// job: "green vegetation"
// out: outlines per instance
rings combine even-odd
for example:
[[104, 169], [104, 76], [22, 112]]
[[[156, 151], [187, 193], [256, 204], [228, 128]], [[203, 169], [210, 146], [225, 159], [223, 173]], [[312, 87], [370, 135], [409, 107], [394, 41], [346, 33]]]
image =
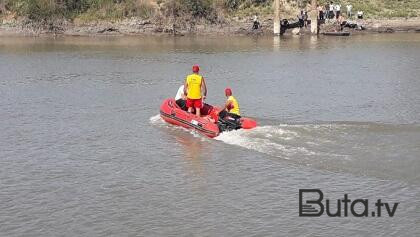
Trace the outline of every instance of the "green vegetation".
[[[255, 14], [269, 16], [273, 15], [273, 0], [0, 0], [0, 14], [13, 14], [18, 16], [22, 16], [36, 22], [47, 21], [53, 19], [79, 19], [83, 21], [104, 20], [115, 20], [132, 17], [139, 17], [144, 19], [156, 17], [186, 17], [198, 19], [204, 19], [213, 23], [218, 22], [219, 16], [251, 16]], [[375, 18], [410, 17], [420, 16], [420, 0], [340, 0], [332, 2], [342, 4], [342, 11], [345, 12], [345, 5], [349, 3], [353, 4], [353, 12], [360, 10], [364, 12], [366, 17]], [[292, 12], [306, 6], [311, 0], [286, 0], [285, 2], [289, 7], [288, 11]], [[319, 0], [318, 2], [323, 5], [331, 1], [325, 0]]]
[[[420, 16], [420, 0], [347, 0], [345, 1], [341, 0], [339, 1], [333, 1], [335, 3], [339, 2], [342, 6], [342, 11], [345, 12], [346, 10], [345, 6], [349, 3], [353, 5], [353, 12], [359, 11], [363, 11], [365, 16], [369, 18], [382, 18], [405, 17], [415, 17]], [[319, 3], [324, 4], [332, 1], [325, 0], [320, 0]]]
[[191, 16], [195, 18], [202, 18], [207, 19], [213, 22], [213, 21], [217, 20], [216, 10], [214, 4], [213, 6], [213, 1], [209, 0], [168, 0], [166, 1], [159, 2], [159, 5], [167, 17], [176, 17]]
[[52, 18], [66, 18], [83, 17], [89, 19], [117, 19], [127, 17], [137, 16], [146, 18], [152, 16], [155, 10], [153, 6], [150, 5], [150, 1], [136, 0], [2, 0], [3, 2], [2, 12], [10, 11], [15, 13], [20, 16], [25, 16], [32, 20], [37, 21]]

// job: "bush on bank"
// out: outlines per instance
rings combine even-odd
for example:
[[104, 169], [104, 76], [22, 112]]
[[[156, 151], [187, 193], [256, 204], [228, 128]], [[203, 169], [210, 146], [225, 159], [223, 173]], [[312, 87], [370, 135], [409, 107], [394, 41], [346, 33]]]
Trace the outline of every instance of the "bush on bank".
[[33, 20], [39, 20], [47, 18], [58, 17], [72, 18], [82, 16], [88, 18], [109, 19], [115, 19], [136, 16], [146, 18], [153, 16], [157, 11], [164, 10], [173, 12], [176, 14], [189, 14], [196, 18], [203, 18], [210, 19], [214, 18], [214, 13], [222, 11], [231, 13], [239, 9], [244, 9], [252, 6], [267, 5], [271, 6], [273, 0], [0, 0], [1, 12], [9, 11], [14, 12], [20, 16], [25, 16]]
[[[16, 15], [26, 17], [34, 21], [44, 21], [50, 19], [62, 18], [69, 19], [80, 18], [87, 21], [92, 20], [120, 19], [130, 17], [150, 18], [158, 15], [162, 15], [168, 17], [180, 17], [185, 16], [207, 20], [211, 22], [216, 22], [219, 15], [234, 16], [269, 15], [273, 15], [273, 0], [0, 0], [0, 13], [12, 12]], [[353, 5], [353, 11], [360, 10], [364, 12], [366, 17], [370, 17], [374, 18], [381, 17], [387, 18], [396, 17], [414, 17], [420, 15], [420, 0], [333, 0], [332, 2], [342, 4], [342, 12], [345, 12], [345, 6], [349, 3]], [[300, 9], [308, 6], [311, 0], [284, 0], [285, 4], [292, 8], [292, 12], [296, 12]], [[322, 5], [331, 2], [331, 0], [318, 0], [318, 3]]]

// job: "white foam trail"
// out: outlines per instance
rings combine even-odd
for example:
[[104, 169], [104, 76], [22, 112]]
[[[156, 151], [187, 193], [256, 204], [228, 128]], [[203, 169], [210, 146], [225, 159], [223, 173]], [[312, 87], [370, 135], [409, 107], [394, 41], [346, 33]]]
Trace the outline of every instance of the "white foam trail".
[[[222, 133], [214, 139], [221, 141], [227, 144], [239, 146], [247, 149], [256, 151], [285, 159], [300, 159], [313, 158], [313, 156], [344, 156], [341, 154], [330, 154], [321, 149], [323, 144], [329, 144], [334, 143], [338, 131], [340, 131], [347, 126], [331, 124], [322, 125], [316, 124], [300, 124], [294, 125], [281, 124], [269, 126], [260, 126], [251, 130], [242, 129]], [[194, 130], [168, 124], [158, 114], [149, 118], [151, 124], [182, 132], [188, 132], [196, 138], [204, 141], [209, 139]]]
[[296, 146], [301, 142], [297, 141], [293, 141], [300, 137], [299, 133], [291, 130], [282, 125], [277, 126], [261, 126], [251, 130], [238, 130], [222, 133], [214, 139], [224, 142], [228, 144], [240, 146], [252, 150], [288, 159], [295, 154], [310, 155], [309, 156], [317, 154], [316, 153], [304, 147]]
[[160, 114], [156, 114], [158, 115], [155, 115], [149, 118], [150, 123], [155, 124], [162, 124], [164, 122], [162, 118], [161, 119]]

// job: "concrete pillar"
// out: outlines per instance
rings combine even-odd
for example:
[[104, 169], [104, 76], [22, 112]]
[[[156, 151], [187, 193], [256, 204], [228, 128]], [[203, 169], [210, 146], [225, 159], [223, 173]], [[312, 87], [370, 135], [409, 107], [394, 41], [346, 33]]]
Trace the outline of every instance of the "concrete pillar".
[[273, 32], [275, 35], [279, 35], [280, 33], [280, 0], [274, 0], [274, 27]]
[[311, 0], [311, 7], [310, 16], [309, 16], [311, 20], [311, 33], [313, 34], [317, 34], [319, 33], [318, 18], [318, 13], [319, 15], [317, 8], [317, 0]]

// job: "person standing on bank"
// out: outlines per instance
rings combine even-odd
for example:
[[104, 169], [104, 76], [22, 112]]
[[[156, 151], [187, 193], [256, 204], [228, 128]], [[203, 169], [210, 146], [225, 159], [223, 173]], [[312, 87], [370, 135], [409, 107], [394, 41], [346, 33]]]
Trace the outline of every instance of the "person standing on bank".
[[335, 10], [336, 14], [334, 15], [336, 15], [336, 19], [338, 19], [341, 13], [341, 6], [338, 2], [335, 6]]
[[347, 17], [350, 19], [352, 19], [352, 6], [353, 5], [350, 4], [346, 5], [347, 11]]
[[257, 15], [254, 15], [253, 22], [253, 30], [256, 30], [260, 28], [260, 23], [259, 23]]
[[304, 23], [304, 27], [307, 28], [308, 22], [308, 15], [306, 10], [305, 9], [303, 16]]
[[323, 7], [321, 5], [317, 5], [318, 17], [319, 20], [324, 20], [324, 14]]
[[329, 9], [328, 14], [328, 19], [333, 19], [335, 15], [334, 14], [334, 6], [333, 2], [330, 2], [329, 6], [328, 4]]
[[359, 19], [363, 19], [363, 11], [358, 11], [357, 14], [357, 18]]
[[184, 84], [184, 94], [185, 94], [187, 98], [186, 104], [189, 113], [192, 113], [193, 108], [194, 108], [196, 112], [196, 116], [201, 116], [201, 110], [203, 103], [203, 98], [204, 100], [207, 94], [207, 89], [204, 77], [202, 77], [199, 73], [199, 66], [195, 64], [192, 68], [193, 73], [187, 76], [187, 77]]
[[304, 12], [305, 11], [301, 10], [299, 15], [296, 17], [298, 17], [299, 25], [300, 28], [304, 27]]

